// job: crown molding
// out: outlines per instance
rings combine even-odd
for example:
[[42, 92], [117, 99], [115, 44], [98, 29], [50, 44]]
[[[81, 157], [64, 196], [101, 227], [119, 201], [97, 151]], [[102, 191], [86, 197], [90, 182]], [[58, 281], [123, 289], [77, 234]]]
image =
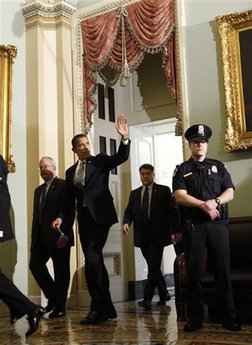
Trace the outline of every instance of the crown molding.
[[26, 29], [29, 29], [36, 26], [42, 27], [46, 29], [54, 29], [63, 26], [70, 28], [71, 22], [72, 17], [76, 10], [76, 7], [67, 2], [62, 0], [56, 1], [50, 0], [52, 1], [40, 0], [29, 0], [26, 4], [22, 6], [22, 12], [25, 19]]

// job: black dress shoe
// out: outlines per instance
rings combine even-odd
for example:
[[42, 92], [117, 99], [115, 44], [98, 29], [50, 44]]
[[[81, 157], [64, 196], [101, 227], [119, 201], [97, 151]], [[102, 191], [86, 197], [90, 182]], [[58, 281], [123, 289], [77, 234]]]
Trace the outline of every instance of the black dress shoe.
[[48, 304], [47, 305], [44, 309], [44, 312], [45, 314], [51, 312], [55, 307], [56, 303], [53, 301], [48, 300]]
[[65, 310], [61, 310], [57, 311], [58, 310], [54, 310], [49, 314], [49, 318], [53, 318], [64, 317], [66, 315], [66, 311]]
[[184, 331], [187, 332], [192, 332], [198, 330], [198, 329], [202, 328], [202, 323], [199, 321], [195, 322], [197, 321], [189, 321], [191, 320], [187, 321], [185, 325], [184, 326]]
[[157, 305], [165, 305], [167, 301], [170, 301], [171, 299], [170, 295], [169, 294], [168, 292], [166, 296], [164, 299], [160, 299], [157, 303]]
[[146, 310], [151, 310], [151, 301], [145, 300], [140, 301], [138, 302], [138, 306], [139, 306], [145, 309]]
[[223, 324], [223, 328], [227, 329], [227, 330], [235, 332], [236, 331], [241, 331], [241, 325], [235, 320], [230, 320], [224, 323]]
[[83, 325], [97, 324], [105, 321], [109, 319], [108, 315], [105, 314], [98, 311], [90, 311], [87, 316], [80, 320], [80, 324]]
[[113, 319], [117, 318], [117, 314], [115, 310], [114, 310], [112, 311], [111, 311], [104, 313], [107, 317], [107, 319]]
[[28, 337], [34, 333], [37, 329], [39, 325], [39, 322], [41, 318], [44, 314], [44, 308], [40, 307], [42, 306], [37, 306], [33, 313], [28, 314], [28, 322], [30, 327], [26, 333], [26, 337]]

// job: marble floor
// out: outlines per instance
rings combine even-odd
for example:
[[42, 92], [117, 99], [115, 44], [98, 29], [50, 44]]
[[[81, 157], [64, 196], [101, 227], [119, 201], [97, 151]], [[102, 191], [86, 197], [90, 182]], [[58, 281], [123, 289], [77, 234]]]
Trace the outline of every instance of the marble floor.
[[0, 345], [17, 345], [21, 344], [40, 345], [136, 345], [140, 344], [143, 345], [243, 345], [248, 344], [252, 345], [252, 325], [242, 324], [242, 332], [230, 332], [223, 329], [220, 324], [216, 324], [204, 322], [202, 329], [192, 333], [185, 333], [183, 330], [183, 323], [176, 323], [176, 314], [174, 300], [174, 296], [171, 301], [167, 302], [167, 306], [157, 306], [154, 299], [151, 311], [145, 311], [138, 306], [136, 301], [114, 303], [119, 317], [115, 320], [110, 320], [95, 326], [84, 326], [79, 324], [79, 320], [88, 313], [86, 308], [73, 309], [69, 309], [65, 317], [58, 319], [50, 319], [45, 316], [41, 321], [37, 332], [26, 340], [24, 335], [28, 327], [27, 320], [22, 317], [13, 327], [9, 323], [9, 317], [4, 317], [0, 318]]

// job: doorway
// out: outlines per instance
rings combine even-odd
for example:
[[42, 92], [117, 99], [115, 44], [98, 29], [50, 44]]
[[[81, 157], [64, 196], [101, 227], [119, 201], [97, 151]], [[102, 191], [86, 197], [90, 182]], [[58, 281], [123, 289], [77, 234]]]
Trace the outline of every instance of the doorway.
[[[145, 163], [149, 163], [153, 165], [155, 169], [155, 183], [167, 185], [172, 191], [172, 177], [176, 165], [183, 162], [183, 150], [182, 137], [175, 135], [176, 117], [132, 126], [130, 126], [130, 137], [132, 141], [132, 148], [130, 158], [131, 181], [132, 189], [138, 188], [141, 184], [139, 177], [139, 166]], [[164, 251], [162, 267], [164, 273], [168, 281], [173, 281], [173, 264], [175, 257], [175, 252], [173, 246], [169, 246], [165, 247]], [[135, 281], [141, 281], [147, 279], [147, 266], [139, 248], [134, 247], [135, 261]]]

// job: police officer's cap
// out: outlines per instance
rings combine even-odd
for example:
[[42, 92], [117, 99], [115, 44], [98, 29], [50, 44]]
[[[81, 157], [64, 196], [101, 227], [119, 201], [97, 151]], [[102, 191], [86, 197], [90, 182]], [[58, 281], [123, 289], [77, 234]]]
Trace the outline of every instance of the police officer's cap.
[[212, 132], [211, 128], [206, 125], [202, 124], [196, 124], [198, 125], [194, 125], [188, 128], [185, 133], [185, 137], [189, 142], [193, 141], [197, 142], [206, 141], [208, 142], [209, 138], [212, 136]]

